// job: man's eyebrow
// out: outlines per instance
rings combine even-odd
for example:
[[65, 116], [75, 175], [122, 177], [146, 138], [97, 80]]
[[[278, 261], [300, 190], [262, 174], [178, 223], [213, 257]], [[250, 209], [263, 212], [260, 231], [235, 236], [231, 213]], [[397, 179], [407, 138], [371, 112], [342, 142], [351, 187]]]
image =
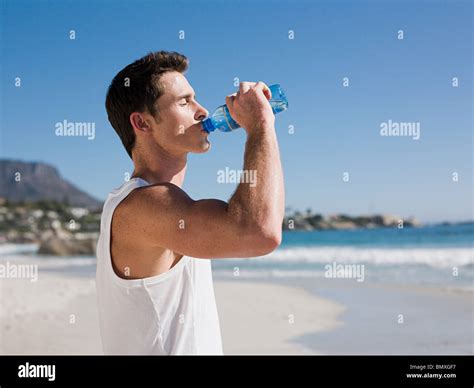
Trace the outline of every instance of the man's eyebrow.
[[195, 93], [194, 95], [189, 93], [187, 94], [176, 97], [179, 99], [187, 98], [191, 98], [191, 97], [195, 98], [196, 97]]

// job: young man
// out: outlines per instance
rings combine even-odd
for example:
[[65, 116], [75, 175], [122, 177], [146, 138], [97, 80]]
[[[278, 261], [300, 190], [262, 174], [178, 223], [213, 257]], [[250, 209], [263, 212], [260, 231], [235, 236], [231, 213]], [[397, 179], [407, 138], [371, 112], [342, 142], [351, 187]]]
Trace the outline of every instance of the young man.
[[210, 259], [255, 257], [267, 254], [280, 245], [284, 205], [284, 188], [283, 175], [274, 125], [274, 117], [269, 101], [270, 91], [264, 83], [242, 82], [237, 93], [226, 97], [226, 103], [233, 118], [245, 129], [247, 136], [243, 169], [256, 171], [256, 184], [240, 183], [228, 203], [217, 199], [193, 200], [181, 189], [185, 177], [188, 153], [204, 153], [210, 149], [207, 132], [202, 130], [201, 122], [209, 113], [197, 102], [195, 92], [183, 75], [188, 67], [188, 58], [175, 52], [160, 51], [148, 55], [127, 66], [116, 75], [107, 92], [106, 105], [109, 121], [119, 136], [134, 165], [132, 178], [110, 193], [104, 205], [101, 221], [101, 230], [97, 251], [97, 288], [102, 341], [105, 354], [222, 354], [221, 336], [213, 286]]

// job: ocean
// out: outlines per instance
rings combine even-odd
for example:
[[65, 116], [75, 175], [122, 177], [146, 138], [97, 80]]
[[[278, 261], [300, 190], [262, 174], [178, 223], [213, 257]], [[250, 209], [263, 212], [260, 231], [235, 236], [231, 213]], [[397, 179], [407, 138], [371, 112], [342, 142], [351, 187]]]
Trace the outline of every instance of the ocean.
[[[474, 273], [473, 251], [474, 223], [428, 226], [417, 228], [402, 228], [312, 231], [284, 231], [281, 247], [270, 254], [259, 258], [243, 259], [227, 259], [213, 260], [212, 264], [215, 277], [222, 278], [240, 277], [244, 278], [293, 278], [297, 277], [318, 279], [330, 277], [339, 277], [337, 281], [426, 285], [470, 291], [474, 291], [473, 279]], [[67, 257], [39, 256], [35, 254], [37, 246], [33, 244], [24, 245], [7, 244], [0, 246], [0, 263], [28, 262], [38, 264], [39, 270], [65, 272], [72, 275], [91, 276], [95, 270], [95, 257]]]
[[[247, 276], [283, 278], [288, 277], [309, 277], [317, 279], [327, 277], [329, 266], [364, 266], [364, 282], [370, 282], [422, 284], [474, 291], [473, 283], [474, 267], [473, 257], [474, 223], [467, 224], [427, 226], [418, 228], [392, 228], [314, 231], [294, 231], [284, 232], [281, 246], [270, 254], [258, 259], [230, 260], [214, 260], [213, 269], [216, 274], [227, 276]], [[345, 278], [344, 281], [358, 281], [354, 278]]]

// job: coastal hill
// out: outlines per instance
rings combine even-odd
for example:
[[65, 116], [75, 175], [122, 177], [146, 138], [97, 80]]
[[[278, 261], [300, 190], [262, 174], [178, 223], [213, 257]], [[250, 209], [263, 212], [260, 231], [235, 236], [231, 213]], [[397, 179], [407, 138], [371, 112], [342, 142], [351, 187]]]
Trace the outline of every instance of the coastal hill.
[[16, 160], [4, 159], [0, 159], [0, 197], [13, 202], [35, 202], [43, 200], [51, 200], [61, 202], [66, 202], [75, 207], [82, 207], [92, 210], [100, 209], [103, 203], [81, 190], [61, 176], [56, 168], [48, 164], [40, 162], [28, 162]]
[[283, 223], [283, 230], [302, 230], [306, 231], [319, 230], [340, 230], [357, 229], [362, 228], [367, 229], [393, 227], [393, 228], [414, 227], [419, 227], [423, 225], [414, 217], [404, 218], [399, 216], [387, 214], [379, 214], [352, 216], [344, 214], [334, 214], [326, 216], [319, 214], [313, 214], [309, 208], [304, 214], [299, 211], [295, 211], [291, 214], [286, 214]]

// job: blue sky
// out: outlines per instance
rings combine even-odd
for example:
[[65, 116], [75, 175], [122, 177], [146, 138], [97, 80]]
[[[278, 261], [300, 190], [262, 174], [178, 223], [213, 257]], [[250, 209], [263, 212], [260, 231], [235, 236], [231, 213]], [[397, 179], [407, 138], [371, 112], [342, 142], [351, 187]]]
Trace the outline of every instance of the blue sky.
[[[202, 104], [211, 112], [234, 90], [234, 79], [280, 83], [287, 93], [290, 108], [277, 116], [276, 123], [286, 182], [286, 204], [292, 208], [325, 214], [344, 213], [355, 215], [375, 212], [414, 216], [425, 222], [472, 219], [472, 4], [468, 1], [393, 2], [389, 1], [314, 1], [310, 3], [279, 1], [187, 1], [183, 2], [81, 1], [54, 3], [46, 1], [2, 1], [1, 17], [1, 157], [44, 162], [55, 165], [65, 178], [100, 199], [123, 182], [125, 172], [133, 172], [133, 166], [107, 119], [104, 104], [106, 89], [117, 71], [150, 51], [175, 50], [190, 58], [190, 69], [186, 75]], [[217, 183], [217, 170], [242, 168], [246, 132], [239, 130], [232, 133], [212, 133], [209, 138], [213, 147], [208, 154], [190, 155], [184, 189], [194, 198], [217, 198], [228, 200], [236, 185]], [[55, 135], [55, 123], [66, 120], [73, 122], [96, 122], [95, 140], [82, 137], [59, 137]], [[400, 136], [384, 137], [380, 135], [380, 124], [387, 121], [420, 123], [420, 140]], [[459, 79], [459, 87], [452, 87], [453, 76]], [[185, 30], [185, 40], [179, 40], [179, 30]], [[21, 77], [21, 87], [15, 87], [15, 77]], [[349, 87], [343, 87], [343, 77], [349, 77]], [[349, 182], [343, 182], [343, 172], [349, 172]], [[397, 39], [398, 30], [403, 30], [404, 40]], [[454, 171], [460, 177], [456, 183], [452, 178]], [[75, 31], [75, 40], [69, 39], [71, 30]], [[289, 39], [289, 30], [294, 30], [294, 39]]]

